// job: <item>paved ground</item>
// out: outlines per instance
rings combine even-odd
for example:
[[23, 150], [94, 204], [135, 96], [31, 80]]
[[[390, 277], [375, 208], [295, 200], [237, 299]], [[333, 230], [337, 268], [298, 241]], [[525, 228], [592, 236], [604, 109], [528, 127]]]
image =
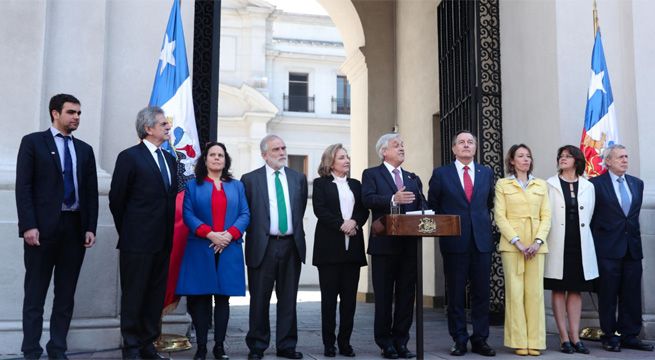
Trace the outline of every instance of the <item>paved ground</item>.
[[[299, 339], [297, 350], [303, 352], [306, 359], [324, 359], [320, 328], [320, 306], [318, 291], [302, 291], [299, 293], [298, 316]], [[446, 320], [443, 311], [426, 309], [424, 313], [425, 329], [425, 359], [457, 359], [448, 354], [452, 341], [448, 335]], [[373, 341], [373, 304], [358, 303], [354, 331], [351, 342], [357, 354], [356, 359], [381, 359], [379, 350]], [[226, 343], [226, 350], [231, 359], [246, 359], [248, 351], [244, 341], [248, 325], [248, 307], [246, 298], [233, 298], [231, 302], [231, 314]], [[591, 350], [591, 355], [567, 355], [559, 352], [559, 340], [557, 335], [549, 333], [547, 338], [549, 350], [543, 353], [540, 359], [655, 359], [655, 353], [623, 349], [621, 353], [610, 353], [602, 350], [599, 342], [586, 342], [587, 347]], [[502, 326], [491, 327], [488, 343], [498, 351], [495, 359], [520, 359], [511, 350], [502, 346], [503, 332]], [[72, 359], [119, 359], [121, 354], [119, 349], [108, 349], [91, 353], [87, 352], [77, 352], [72, 348], [68, 355]], [[191, 359], [195, 351], [195, 342], [192, 350], [168, 354], [173, 359]], [[265, 352], [265, 359], [276, 359], [274, 346]], [[484, 359], [480, 355], [468, 353], [461, 359]], [[16, 355], [0, 355], [0, 359], [16, 359]], [[409, 345], [410, 350], [415, 351], [415, 339], [411, 338]], [[275, 305], [271, 306], [272, 323], [274, 324]], [[272, 333], [272, 345], [276, 338]], [[347, 358], [338, 356], [335, 358], [344, 360]], [[210, 341], [209, 347], [214, 346]], [[414, 335], [414, 327], [411, 334]]]

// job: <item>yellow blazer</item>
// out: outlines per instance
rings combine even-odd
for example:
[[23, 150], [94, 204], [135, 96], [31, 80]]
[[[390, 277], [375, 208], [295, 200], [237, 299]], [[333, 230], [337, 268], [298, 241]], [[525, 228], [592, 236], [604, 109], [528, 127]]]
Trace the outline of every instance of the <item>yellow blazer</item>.
[[549, 203], [548, 188], [547, 184], [544, 180], [533, 178], [524, 190], [515, 178], [511, 177], [498, 180], [495, 187], [495, 204], [494, 209], [495, 221], [501, 233], [499, 248], [500, 252], [518, 252], [516, 246], [511, 244], [511, 240], [517, 236], [525, 247], [529, 246], [538, 238], [544, 241], [537, 253], [548, 253], [548, 247], [546, 241], [551, 224], [551, 212]]

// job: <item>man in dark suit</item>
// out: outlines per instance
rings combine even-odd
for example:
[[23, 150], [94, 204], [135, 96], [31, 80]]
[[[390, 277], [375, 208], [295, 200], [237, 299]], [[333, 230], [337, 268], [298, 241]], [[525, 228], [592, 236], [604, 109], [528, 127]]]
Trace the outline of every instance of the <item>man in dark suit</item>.
[[248, 271], [248, 286], [250, 295], [249, 328], [246, 340], [249, 351], [248, 359], [261, 359], [270, 342], [270, 332], [269, 309], [272, 291], [275, 286], [277, 301], [276, 342], [277, 356], [292, 359], [299, 359], [303, 357], [302, 353], [296, 351], [297, 333], [296, 301], [301, 265], [305, 260], [306, 247], [303, 220], [308, 196], [307, 181], [305, 175], [286, 167], [287, 157], [286, 145], [282, 139], [275, 135], [268, 135], [260, 142], [260, 150], [266, 164], [262, 167], [244, 175], [241, 180], [244, 184], [249, 207], [251, 211], [251, 220], [245, 236], [245, 254]]
[[489, 310], [491, 255], [494, 249], [490, 211], [493, 206], [494, 186], [493, 173], [490, 169], [475, 162], [477, 139], [470, 131], [460, 131], [452, 141], [452, 150], [455, 156], [455, 162], [434, 169], [429, 185], [428, 200], [430, 207], [438, 214], [459, 215], [461, 225], [461, 236], [440, 237], [440, 250], [442, 254], [446, 284], [448, 307], [448, 324], [449, 332], [455, 343], [450, 351], [452, 356], [461, 356], [466, 353], [469, 334], [467, 329], [465, 308], [466, 282], [470, 281], [471, 299], [471, 318], [474, 330], [470, 338], [473, 352], [486, 356], [495, 356], [495, 352], [486, 342], [489, 332]]
[[[599, 315], [601, 329], [604, 334], [601, 339], [603, 348], [608, 351], [618, 352], [622, 347], [653, 352], [653, 345], [645, 343], [638, 339], [642, 324], [642, 250], [639, 217], [643, 196], [644, 184], [642, 180], [626, 174], [628, 167], [628, 153], [623, 145], [616, 144], [608, 147], [603, 153], [603, 160], [608, 172], [590, 180], [594, 184], [596, 201], [591, 226], [597, 256], [600, 279], [598, 283]], [[618, 320], [616, 315], [618, 299]]]
[[69, 94], [57, 94], [50, 99], [49, 108], [52, 125], [48, 130], [27, 135], [22, 139], [18, 153], [16, 173], [16, 199], [18, 218], [19, 236], [24, 238], [24, 256], [25, 270], [23, 314], [23, 334], [22, 351], [26, 359], [38, 359], [44, 351], [40, 343], [43, 321], [44, 303], [54, 268], [54, 297], [52, 313], [50, 320], [50, 339], [46, 346], [48, 357], [54, 359], [66, 359], [67, 344], [66, 339], [73, 312], [75, 291], [86, 248], [94, 246], [98, 212], [98, 190], [95, 160], [92, 146], [72, 136], [72, 132], [78, 128], [81, 114], [79, 100]]
[[[382, 349], [382, 357], [391, 359], [416, 357], [414, 353], [410, 352], [407, 347], [412, 319], [415, 296], [417, 257], [417, 237], [370, 236], [367, 254], [371, 254], [372, 280], [375, 296], [374, 336], [376, 344]], [[422, 209], [422, 184], [418, 176], [400, 167], [405, 159], [404, 144], [399, 134], [391, 133], [381, 136], [376, 145], [376, 150], [383, 164], [364, 170], [362, 177], [362, 201], [364, 206], [372, 210], [372, 219], [375, 220], [391, 212], [391, 207], [398, 207], [400, 213]]]
[[161, 148], [162, 143], [169, 140], [170, 124], [165, 117], [163, 110], [157, 107], [146, 107], [138, 113], [136, 121], [136, 130], [141, 142], [121, 152], [116, 161], [109, 194], [109, 205], [119, 237], [117, 248], [120, 252], [121, 308], [121, 332], [123, 339], [123, 358], [132, 359], [140, 357], [151, 359], [161, 357], [155, 350], [153, 342], [160, 335], [160, 320], [162, 313], [173, 233], [175, 202], [178, 187], [176, 162], [173, 156]]

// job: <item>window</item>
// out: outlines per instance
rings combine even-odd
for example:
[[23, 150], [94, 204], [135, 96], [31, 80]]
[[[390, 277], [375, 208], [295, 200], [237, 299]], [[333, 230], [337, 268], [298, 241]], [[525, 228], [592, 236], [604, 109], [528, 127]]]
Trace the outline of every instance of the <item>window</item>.
[[289, 95], [284, 94], [284, 111], [307, 112], [314, 112], [314, 97], [308, 97], [308, 74], [304, 73], [289, 73]]
[[299, 172], [308, 176], [308, 156], [304, 155], [288, 155], [288, 167]]
[[350, 114], [350, 85], [346, 77], [346, 76], [339, 75], [337, 78], [337, 96], [332, 98], [332, 114]]

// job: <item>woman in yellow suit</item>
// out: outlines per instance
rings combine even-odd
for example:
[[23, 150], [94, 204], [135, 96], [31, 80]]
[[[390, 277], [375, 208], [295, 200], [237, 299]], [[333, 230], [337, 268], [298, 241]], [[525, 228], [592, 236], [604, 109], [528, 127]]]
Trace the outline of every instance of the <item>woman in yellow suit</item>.
[[510, 147], [505, 162], [509, 177], [498, 180], [495, 189], [495, 205], [494, 210], [495, 220], [501, 234], [500, 248], [505, 280], [505, 322], [504, 345], [515, 349], [516, 355], [540, 355], [540, 351], [546, 348], [544, 293], [543, 295], [544, 254], [548, 252], [548, 248], [544, 241], [547, 237], [550, 227], [551, 219], [547, 183], [543, 180], [534, 178], [531, 174], [533, 169], [531, 150], [524, 143]]

